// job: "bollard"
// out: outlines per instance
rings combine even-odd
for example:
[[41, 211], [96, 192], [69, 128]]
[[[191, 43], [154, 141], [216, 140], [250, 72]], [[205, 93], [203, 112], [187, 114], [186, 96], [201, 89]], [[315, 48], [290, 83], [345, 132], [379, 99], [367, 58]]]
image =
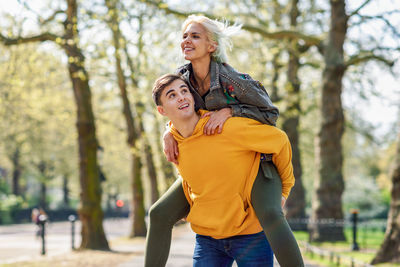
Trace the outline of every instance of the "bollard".
[[359, 249], [359, 247], [357, 241], [357, 220], [358, 210], [355, 209], [351, 211], [352, 216], [352, 220], [353, 228], [352, 226], [353, 234], [353, 239], [352, 250], [354, 251], [358, 251]]
[[71, 246], [72, 250], [75, 250], [75, 245], [74, 247], [75, 241], [75, 237], [74, 239], [75, 233], [75, 226], [76, 216], [74, 215], [69, 215], [68, 219], [71, 223]]
[[46, 254], [45, 243], [45, 225], [47, 220], [47, 216], [42, 214], [41, 216], [40, 214], [38, 218], [41, 232], [42, 246], [41, 255], [45, 255]]

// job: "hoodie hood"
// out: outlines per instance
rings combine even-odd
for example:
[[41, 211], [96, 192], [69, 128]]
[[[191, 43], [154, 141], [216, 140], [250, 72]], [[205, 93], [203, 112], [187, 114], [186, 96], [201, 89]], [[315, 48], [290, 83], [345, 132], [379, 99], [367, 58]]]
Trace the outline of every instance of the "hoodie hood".
[[[177, 142], [180, 143], [186, 140], [190, 140], [190, 139], [194, 138], [203, 134], [203, 129], [205, 125], [208, 121], [210, 117], [208, 115], [207, 117], [201, 118], [199, 120], [196, 125], [194, 130], [191, 136], [184, 138], [174, 126], [171, 122], [169, 122], [170, 130], [170, 131]], [[197, 112], [200, 116], [200, 117], [204, 114], [208, 112], [207, 110], [200, 110]]]

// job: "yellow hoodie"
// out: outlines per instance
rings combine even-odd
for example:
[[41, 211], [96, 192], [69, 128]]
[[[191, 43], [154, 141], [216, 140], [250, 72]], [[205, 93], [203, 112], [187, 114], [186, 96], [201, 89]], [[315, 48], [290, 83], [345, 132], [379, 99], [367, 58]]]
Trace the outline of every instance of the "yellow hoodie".
[[[291, 162], [291, 146], [286, 134], [279, 129], [248, 118], [238, 117], [229, 118], [225, 123], [222, 133], [209, 136], [203, 134], [203, 128], [210, 117], [206, 117], [199, 120], [191, 136], [183, 138], [172, 124], [171, 132], [178, 143], [179, 153], [178, 159], [179, 163], [177, 167], [183, 179], [183, 186], [186, 197], [191, 207], [187, 220], [191, 223], [192, 230], [198, 234], [210, 236], [217, 239], [225, 238], [237, 235], [252, 234], [262, 231], [261, 227], [251, 204], [251, 190], [258, 171], [260, 160], [260, 153], [273, 154], [272, 160], [277, 168], [282, 180], [282, 195], [287, 198], [291, 188], [294, 184], [293, 168]], [[200, 109], [200, 116], [206, 112]]]

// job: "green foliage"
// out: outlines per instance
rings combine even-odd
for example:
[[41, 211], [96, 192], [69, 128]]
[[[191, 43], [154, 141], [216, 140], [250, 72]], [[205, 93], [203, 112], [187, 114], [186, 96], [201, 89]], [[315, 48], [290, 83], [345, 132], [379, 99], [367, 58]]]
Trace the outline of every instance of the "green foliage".
[[11, 214], [13, 210], [17, 210], [27, 206], [26, 205], [26, 204], [21, 196], [16, 196], [12, 194], [6, 195], [4, 195], [0, 194], [0, 224], [9, 224], [13, 222]]

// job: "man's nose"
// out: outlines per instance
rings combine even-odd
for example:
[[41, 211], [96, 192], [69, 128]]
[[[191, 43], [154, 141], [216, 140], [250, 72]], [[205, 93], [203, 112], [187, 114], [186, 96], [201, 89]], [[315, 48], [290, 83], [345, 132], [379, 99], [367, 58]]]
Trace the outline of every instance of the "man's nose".
[[177, 97], [179, 102], [181, 102], [184, 98], [185, 97], [181, 94], [178, 94]]

